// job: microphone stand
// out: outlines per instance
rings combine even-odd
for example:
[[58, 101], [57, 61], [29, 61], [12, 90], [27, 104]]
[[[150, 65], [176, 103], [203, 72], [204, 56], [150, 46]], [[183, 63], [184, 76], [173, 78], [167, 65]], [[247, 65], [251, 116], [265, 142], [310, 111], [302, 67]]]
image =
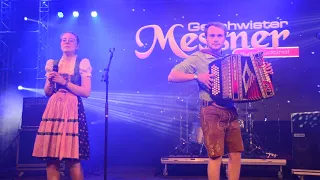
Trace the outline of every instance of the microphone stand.
[[113, 57], [113, 53], [115, 50], [115, 48], [111, 49], [111, 48], [109, 49], [110, 55], [109, 62], [107, 66], [108, 67], [104, 69], [105, 73], [106, 74], [102, 75], [102, 82], [103, 80], [106, 84], [106, 95], [105, 112], [105, 141], [104, 158], [104, 180], [107, 180], [107, 159], [108, 141], [108, 92], [109, 76], [108, 77], [111, 62]]

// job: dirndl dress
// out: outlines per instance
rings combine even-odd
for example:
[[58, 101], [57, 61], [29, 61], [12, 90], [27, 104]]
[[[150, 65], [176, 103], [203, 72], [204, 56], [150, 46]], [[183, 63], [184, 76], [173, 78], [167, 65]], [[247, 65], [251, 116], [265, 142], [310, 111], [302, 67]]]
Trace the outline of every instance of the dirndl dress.
[[[88, 160], [90, 156], [90, 151], [88, 129], [84, 107], [81, 97], [76, 96], [65, 88], [57, 86], [57, 90], [49, 99], [42, 117], [37, 133], [34, 145], [32, 156], [46, 160], [64, 160], [68, 159], [73, 160]], [[79, 59], [75, 58], [73, 67], [65, 67], [62, 59], [58, 61], [48, 60], [46, 66], [46, 76], [53, 70], [53, 66], [56, 62], [59, 68], [59, 72], [64, 78], [69, 78], [70, 82], [80, 86], [81, 84], [81, 78], [85, 76], [91, 76], [92, 69], [88, 59]]]

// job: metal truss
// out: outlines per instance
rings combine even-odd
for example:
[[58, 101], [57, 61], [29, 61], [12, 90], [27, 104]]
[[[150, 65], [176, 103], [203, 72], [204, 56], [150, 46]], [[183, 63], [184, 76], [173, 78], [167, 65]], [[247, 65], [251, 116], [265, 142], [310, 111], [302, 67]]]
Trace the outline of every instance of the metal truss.
[[49, 34], [49, 28], [48, 30], [49, 24], [49, 20], [50, 4], [51, 0], [39, 0], [39, 11], [38, 32], [38, 53], [37, 68], [36, 87], [37, 89], [41, 88], [40, 89], [44, 87], [45, 80], [45, 65], [50, 51]]
[[12, 54], [10, 45], [10, 34], [14, 32], [12, 30], [13, 20], [12, 13], [11, 0], [1, 0], [1, 5], [0, 30], [0, 105], [2, 105], [3, 104], [5, 99], [8, 86], [9, 71], [12, 69], [12, 60], [11, 56]]
[[[5, 113], [4, 111], [7, 100], [7, 94], [9, 86], [9, 77], [10, 73], [12, 70], [12, 47], [10, 47], [10, 33], [14, 33], [13, 28], [13, 23], [12, 4], [11, 0], [1, 0], [0, 3], [1, 3], [0, 8], [1, 8], [0, 17], [1, 24], [0, 25], [0, 133], [4, 132], [6, 128], [7, 125], [3, 123], [4, 121]], [[4, 144], [4, 137], [1, 141], [1, 145], [0, 147], [1, 151]]]

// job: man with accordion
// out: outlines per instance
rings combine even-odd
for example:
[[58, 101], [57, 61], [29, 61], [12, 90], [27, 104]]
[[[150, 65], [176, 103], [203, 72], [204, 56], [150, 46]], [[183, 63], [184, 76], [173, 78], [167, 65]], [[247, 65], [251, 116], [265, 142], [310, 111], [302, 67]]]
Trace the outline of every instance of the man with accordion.
[[173, 82], [178, 82], [197, 81], [199, 87], [200, 109], [200, 122], [204, 137], [204, 141], [208, 154], [209, 158], [207, 171], [209, 180], [216, 180], [220, 179], [220, 168], [225, 146], [229, 156], [228, 169], [228, 180], [238, 180], [240, 176], [241, 158], [241, 153], [244, 149], [240, 126], [237, 119], [238, 115], [233, 103], [249, 102], [256, 101], [274, 96], [274, 92], [270, 75], [274, 73], [270, 63], [264, 62], [262, 53], [256, 53], [248, 56], [234, 55], [226, 55], [222, 53], [222, 48], [226, 39], [227, 29], [224, 24], [217, 22], [211, 22], [206, 25], [204, 31], [207, 43], [207, 48], [194, 53], [173, 68], [168, 77], [168, 81]]

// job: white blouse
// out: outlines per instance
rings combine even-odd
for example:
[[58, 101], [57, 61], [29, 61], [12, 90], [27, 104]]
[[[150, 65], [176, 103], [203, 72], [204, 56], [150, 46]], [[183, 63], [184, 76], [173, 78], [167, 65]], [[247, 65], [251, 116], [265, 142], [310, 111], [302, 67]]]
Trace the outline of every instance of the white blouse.
[[[76, 60], [76, 56], [75, 58], [69, 61], [66, 61], [66, 60], [62, 58], [59, 62], [58, 67], [59, 70], [57, 71], [61, 74], [63, 74], [74, 75], [74, 71]], [[81, 77], [91, 77], [92, 75], [92, 68], [89, 59], [85, 58], [81, 60], [79, 66], [79, 72]], [[48, 74], [53, 71], [54, 60], [53, 59], [49, 59], [46, 63], [45, 68], [46, 73], [45, 76], [48, 77]]]

